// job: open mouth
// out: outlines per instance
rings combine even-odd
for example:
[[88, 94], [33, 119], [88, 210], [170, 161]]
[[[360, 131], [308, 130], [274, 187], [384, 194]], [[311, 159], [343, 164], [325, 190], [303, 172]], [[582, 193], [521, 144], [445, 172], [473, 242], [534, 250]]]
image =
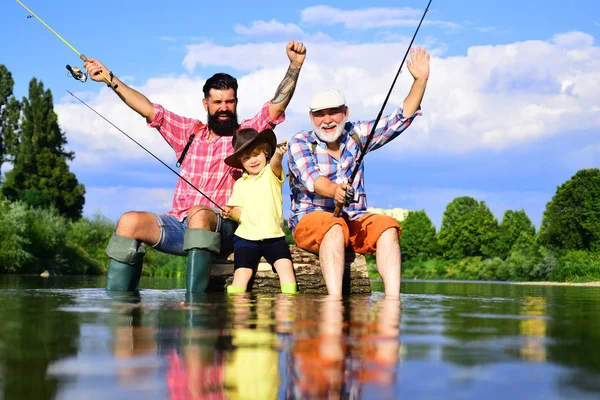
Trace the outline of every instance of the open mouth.
[[323, 127], [321, 128], [322, 132], [327, 133], [325, 134], [330, 134], [334, 133], [337, 127], [335, 124], [334, 126], [328, 127]]

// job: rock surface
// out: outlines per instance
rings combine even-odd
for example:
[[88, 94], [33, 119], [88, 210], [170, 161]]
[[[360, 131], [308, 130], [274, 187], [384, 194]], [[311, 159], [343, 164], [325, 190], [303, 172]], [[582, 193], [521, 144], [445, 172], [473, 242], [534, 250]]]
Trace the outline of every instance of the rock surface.
[[[321, 271], [319, 260], [317, 255], [305, 251], [294, 245], [290, 245], [290, 249], [297, 279], [299, 292], [313, 294], [327, 294], [327, 289]], [[347, 250], [346, 255], [343, 289], [345, 294], [371, 293], [370, 283], [365, 256]], [[252, 291], [256, 293], [280, 293], [280, 287], [278, 275], [272, 271], [271, 266], [262, 258], [252, 285]], [[208, 291], [224, 291], [233, 279], [233, 254], [226, 259], [215, 261], [212, 271]]]

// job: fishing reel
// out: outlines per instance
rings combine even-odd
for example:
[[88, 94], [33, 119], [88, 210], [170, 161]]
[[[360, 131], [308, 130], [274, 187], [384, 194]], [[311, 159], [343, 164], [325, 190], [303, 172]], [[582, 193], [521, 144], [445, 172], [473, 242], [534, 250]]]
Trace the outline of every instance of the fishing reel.
[[347, 187], [345, 191], [344, 206], [346, 207], [353, 203], [357, 203], [360, 201], [360, 197], [367, 197], [364, 193], [357, 196], [355, 196], [355, 189], [352, 187]]
[[76, 67], [72, 67], [68, 64], [67, 63], [66, 68], [71, 76], [75, 79], [83, 83], [87, 82], [88, 75], [87, 73]]

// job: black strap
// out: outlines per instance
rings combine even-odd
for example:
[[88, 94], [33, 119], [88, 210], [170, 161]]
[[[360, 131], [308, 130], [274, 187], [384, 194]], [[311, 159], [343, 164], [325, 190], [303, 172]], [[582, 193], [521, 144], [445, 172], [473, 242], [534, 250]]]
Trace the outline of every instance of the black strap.
[[198, 123], [194, 128], [193, 132], [190, 136], [187, 143], [178, 160], [176, 164], [177, 168], [181, 167], [182, 164], [189, 149], [196, 135], [202, 127], [202, 123]]
[[190, 146], [192, 143], [195, 136], [195, 134], [191, 134], [193, 135], [190, 135], [189, 139], [181, 155], [176, 164], [177, 167], [181, 167], [183, 161], [188, 151]]

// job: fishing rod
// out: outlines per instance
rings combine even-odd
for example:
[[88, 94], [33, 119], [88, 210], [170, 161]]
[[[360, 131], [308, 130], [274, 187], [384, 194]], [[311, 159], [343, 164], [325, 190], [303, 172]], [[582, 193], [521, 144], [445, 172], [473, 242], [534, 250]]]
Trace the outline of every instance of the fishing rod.
[[155, 155], [149, 150], [105, 117], [74, 94], [68, 90], [67, 91], [68, 93], [97, 115], [99, 116], [135, 143], [158, 161], [166, 167], [172, 172], [197, 191], [214, 205], [220, 210], [224, 212], [225, 210], [216, 203], [188, 180], [181, 175]]
[[[64, 43], [75, 52], [84, 63], [88, 61], [87, 57], [81, 53], [53, 29], [29, 8], [19, 0], [15, 0], [32, 15], [28, 16], [29, 19], [32, 16], [38, 20], [53, 33]], [[83, 82], [87, 79], [87, 75], [77, 68], [67, 65], [67, 69], [74, 78]], [[110, 78], [100, 72], [100, 74], [106, 82], [109, 87], [115, 89], [119, 86], [117, 84], [113, 84], [112, 79], [112, 73], [110, 73]]]
[[[141, 144], [86, 103], [71, 92], [67, 90], [68, 93], [123, 134], [143, 149], [185, 182], [197, 191], [219, 209], [219, 210], [224, 211], [222, 208], [194, 185], [178, 173]], [[34, 17], [38, 20], [53, 33], [64, 43], [75, 52], [84, 63], [88, 60], [86, 56], [81, 53], [53, 29], [29, 8], [19, 0], [15, 0], [31, 14], [28, 18]], [[78, 68], [67, 65], [66, 67], [72, 77], [84, 83], [87, 79], [87, 74]], [[100, 74], [104, 79], [109, 87], [116, 89], [119, 85], [112, 83], [112, 72], [110, 75], [110, 79], [100, 71]]]
[[[398, 78], [404, 63], [409, 53], [416, 36], [428, 10], [432, 0], [429, 0], [428, 4], [425, 10], [414, 34], [409, 45], [402, 61], [380, 110], [375, 120], [370, 133], [358, 159], [351, 175], [347, 183], [351, 187], [358, 172], [363, 159], [367, 152], [368, 148], [376, 130], [377, 125], [381, 118], [395, 84]], [[342, 209], [343, 205], [336, 205], [333, 216], [338, 217]], [[352, 199], [346, 199], [344, 205], [349, 205]]]

